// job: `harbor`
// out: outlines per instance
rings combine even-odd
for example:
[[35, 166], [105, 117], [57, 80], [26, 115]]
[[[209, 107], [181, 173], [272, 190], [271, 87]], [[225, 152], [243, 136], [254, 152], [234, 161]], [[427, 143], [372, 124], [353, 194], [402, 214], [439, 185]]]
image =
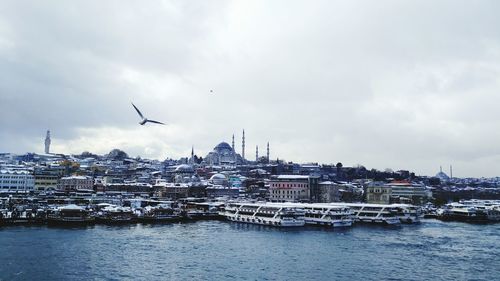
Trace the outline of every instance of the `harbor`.
[[434, 218], [444, 221], [457, 221], [469, 223], [500, 223], [500, 200], [463, 200], [459, 202], [447, 204], [440, 208], [428, 208], [406, 204], [378, 204], [337, 202], [333, 203], [318, 203], [270, 202], [220, 199], [212, 200], [190, 198], [174, 201], [140, 198], [127, 199], [110, 197], [96, 197], [58, 198], [50, 197], [8, 197], [0, 198], [0, 226], [17, 225], [74, 225], [160, 223], [171, 223], [204, 220], [221, 220], [240, 223], [257, 224], [274, 227], [301, 227], [312, 225], [335, 228], [351, 227], [360, 224], [396, 225], [421, 223], [422, 217]]

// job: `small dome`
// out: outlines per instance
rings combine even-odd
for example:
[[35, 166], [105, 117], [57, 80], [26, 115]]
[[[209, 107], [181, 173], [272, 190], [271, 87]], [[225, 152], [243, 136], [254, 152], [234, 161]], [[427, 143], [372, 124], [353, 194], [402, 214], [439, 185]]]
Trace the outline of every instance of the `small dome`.
[[182, 164], [178, 166], [175, 170], [175, 172], [192, 172], [194, 171], [192, 166], [186, 164]]
[[226, 180], [226, 176], [222, 174], [218, 173], [216, 174], [215, 174], [209, 179], [212, 180]]

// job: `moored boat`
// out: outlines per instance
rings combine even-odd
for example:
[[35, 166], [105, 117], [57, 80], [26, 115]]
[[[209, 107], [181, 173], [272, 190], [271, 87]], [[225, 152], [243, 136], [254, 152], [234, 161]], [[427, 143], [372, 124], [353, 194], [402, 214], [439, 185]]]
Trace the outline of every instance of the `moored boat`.
[[47, 215], [47, 223], [55, 225], [64, 225], [83, 224], [81, 225], [89, 224], [93, 224], [95, 221], [95, 217], [90, 211], [83, 207], [72, 204], [58, 207], [49, 211]]
[[336, 228], [339, 227], [347, 227], [352, 226], [353, 222], [353, 213], [350, 207], [340, 206], [334, 206], [330, 204], [326, 203], [270, 203], [271, 205], [300, 208], [300, 209], [304, 210], [304, 219], [306, 225], [311, 225], [328, 226]]
[[281, 206], [270, 203], [230, 203], [225, 206], [225, 210], [221, 214], [228, 220], [238, 222], [256, 224], [273, 226], [278, 227], [291, 227], [304, 226], [305, 222], [304, 217], [305, 213], [303, 209], [293, 207]]
[[145, 223], [158, 223], [173, 222], [177, 222], [182, 221], [183, 217], [180, 212], [176, 211], [170, 206], [166, 204], [160, 204], [156, 206], [146, 206], [143, 211], [143, 212], [138, 218], [139, 221]]
[[401, 223], [399, 215], [399, 211], [397, 207], [393, 205], [383, 204], [354, 203], [330, 203], [330, 205], [337, 206], [343, 206], [350, 207], [353, 212], [355, 222], [360, 223], [371, 223], [391, 225], [397, 225]]
[[473, 223], [485, 223], [490, 221], [487, 212], [474, 206], [470, 206], [459, 203], [451, 203], [444, 206], [437, 211], [437, 219], [444, 221], [457, 221]]
[[109, 205], [101, 209], [97, 214], [96, 218], [96, 222], [100, 223], [109, 224], [123, 224], [136, 222], [136, 216], [130, 207], [121, 207], [113, 205]]

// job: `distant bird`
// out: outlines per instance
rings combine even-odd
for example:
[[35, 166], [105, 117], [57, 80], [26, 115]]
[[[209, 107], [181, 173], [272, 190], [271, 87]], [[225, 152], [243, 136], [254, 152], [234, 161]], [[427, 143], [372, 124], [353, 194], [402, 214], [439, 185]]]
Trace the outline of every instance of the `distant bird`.
[[142, 120], [143, 121], [139, 122], [140, 125], [144, 125], [148, 122], [153, 123], [164, 125], [166, 125], [163, 123], [158, 121], [152, 120], [145, 118], [138, 108], [132, 103], [133, 106]]

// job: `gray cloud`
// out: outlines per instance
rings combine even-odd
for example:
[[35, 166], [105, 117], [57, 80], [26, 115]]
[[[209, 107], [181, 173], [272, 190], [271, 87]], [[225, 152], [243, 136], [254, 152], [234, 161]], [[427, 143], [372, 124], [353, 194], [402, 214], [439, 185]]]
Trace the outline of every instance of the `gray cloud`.
[[[500, 36], [497, 1], [320, 1], [309, 3], [302, 1], [220, 1], [104, 2], [100, 1], [60, 2], [13, 1], [0, 3], [0, 151], [41, 151], [44, 132], [49, 127], [54, 133], [54, 148], [69, 153], [92, 150], [103, 154], [118, 145], [132, 154], [160, 158], [188, 155], [192, 143], [202, 156], [221, 140], [229, 141], [233, 132], [240, 138], [242, 127], [247, 131], [247, 155], [253, 155], [255, 146], [271, 142], [272, 156], [296, 161], [343, 162], [347, 165], [361, 164], [381, 169], [389, 167], [413, 170], [420, 174], [433, 174], [439, 166], [453, 163], [458, 176], [497, 176], [500, 134], [496, 130], [500, 117], [499, 110]], [[134, 101], [147, 115], [170, 123], [165, 127], [139, 127], [129, 101]]]

